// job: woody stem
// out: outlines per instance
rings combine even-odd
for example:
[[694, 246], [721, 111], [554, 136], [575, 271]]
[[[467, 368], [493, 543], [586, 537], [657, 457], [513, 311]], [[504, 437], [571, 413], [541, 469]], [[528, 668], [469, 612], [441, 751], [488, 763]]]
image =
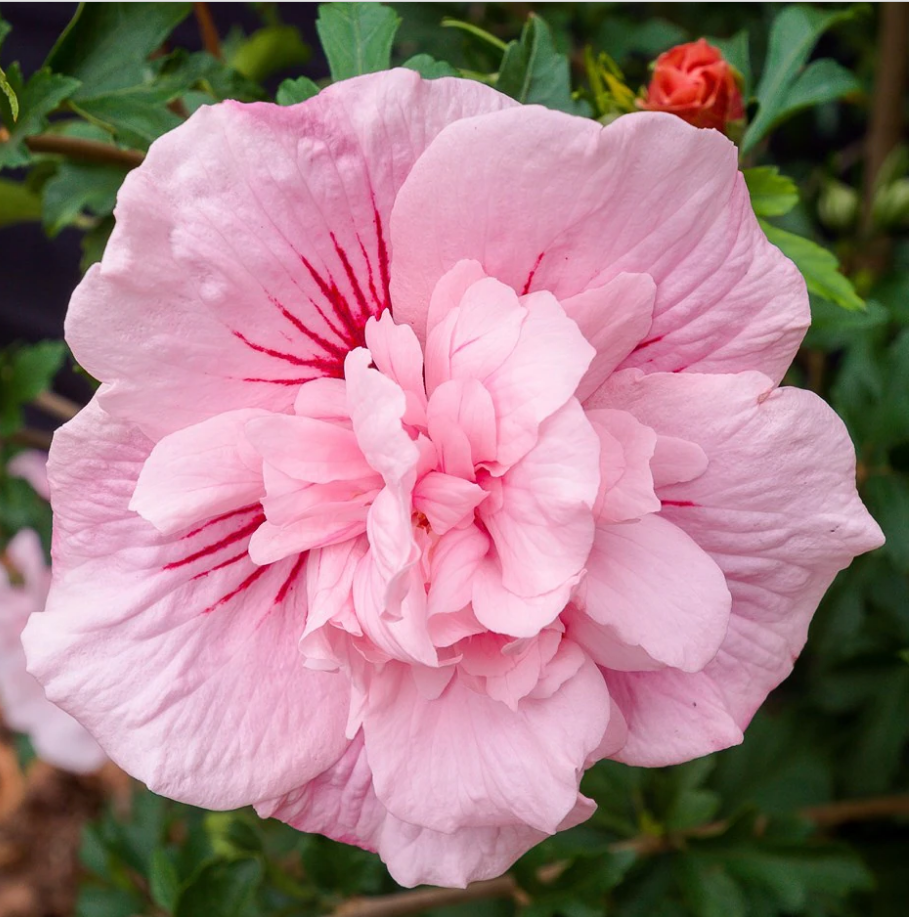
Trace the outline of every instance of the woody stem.
[[[473, 883], [463, 889], [425, 888], [378, 897], [359, 897], [346, 900], [333, 911], [331, 917], [404, 917], [441, 907], [497, 898], [512, 898], [521, 903], [528, 898], [512, 875], [507, 874], [499, 878]], [[909, 815], [909, 794], [856, 800], [844, 800], [802, 809], [796, 814], [819, 828], [832, 828], [846, 823]], [[729, 828], [729, 821], [716, 821], [682, 832], [667, 836], [643, 835], [610, 845], [611, 852], [630, 851], [642, 856], [653, 855], [671, 850], [686, 840], [719, 836]], [[551, 880], [563, 872], [558, 863], [540, 870], [540, 881]]]

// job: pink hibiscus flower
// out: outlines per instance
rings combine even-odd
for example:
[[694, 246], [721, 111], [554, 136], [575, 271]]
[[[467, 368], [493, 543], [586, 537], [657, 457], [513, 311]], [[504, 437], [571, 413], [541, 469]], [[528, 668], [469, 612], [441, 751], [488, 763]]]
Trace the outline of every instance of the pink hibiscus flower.
[[[41, 684], [26, 671], [26, 660], [21, 641], [21, 633], [32, 613], [41, 612], [44, 606], [51, 578], [38, 535], [33, 530], [23, 529], [13, 538], [0, 558], [0, 712], [6, 725], [29, 736], [37, 755], [49, 763], [74, 773], [88, 773], [100, 767], [105, 759], [104, 753], [88, 733], [69, 715], [47, 700]], [[30, 451], [18, 454], [8, 465], [8, 473], [26, 479], [41, 496], [47, 497], [46, 459], [42, 453]]]
[[587, 817], [594, 806], [577, 791], [584, 768], [605, 755], [640, 766], [675, 763], [737, 743], [754, 710], [791, 669], [817, 603], [837, 571], [882, 540], [855, 493], [853, 449], [841, 421], [812, 393], [776, 387], [809, 324], [808, 301], [800, 274], [759, 231], [731, 142], [664, 114], [632, 114], [609, 126], [514, 102], [479, 84], [394, 71], [339, 83], [295, 108], [228, 103], [206, 108], [156, 143], [122, 188], [109, 247], [74, 295], [66, 330], [77, 358], [104, 383], [93, 403], [56, 436], [51, 465], [56, 521], [54, 582], [46, 614], [33, 617], [25, 636], [32, 668], [53, 698], [84, 722], [116, 762], [161, 793], [214, 809], [255, 803], [260, 813], [378, 851], [399, 883], [458, 884], [499, 873], [539, 839]]

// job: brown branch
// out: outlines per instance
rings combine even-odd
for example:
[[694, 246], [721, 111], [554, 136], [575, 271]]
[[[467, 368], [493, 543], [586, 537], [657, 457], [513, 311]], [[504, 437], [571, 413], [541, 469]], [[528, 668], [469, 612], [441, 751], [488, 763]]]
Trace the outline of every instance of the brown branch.
[[9, 437], [8, 441], [15, 444], [47, 451], [50, 447], [52, 439], [52, 434], [41, 430], [37, 430], [29, 428], [23, 428]]
[[81, 405], [51, 391], [46, 391], [34, 399], [33, 405], [46, 414], [66, 422], [71, 419], [82, 409]]
[[[473, 883], [464, 889], [424, 888], [378, 897], [356, 897], [342, 902], [333, 912], [331, 917], [407, 917], [430, 909], [488, 899], [509, 897], [520, 903], [529, 903], [529, 898], [509, 873], [499, 878]], [[820, 828], [830, 828], [851, 822], [904, 816], [909, 817], [909, 794], [856, 800], [844, 800], [799, 810], [797, 814]], [[609, 845], [611, 853], [634, 852], [642, 857], [672, 851], [690, 840], [721, 836], [730, 826], [729, 821], [716, 821], [686, 831], [667, 835], [644, 835]], [[553, 881], [564, 871], [560, 864], [552, 864], [538, 871], [538, 879], [543, 882]], [[756, 828], [759, 834], [766, 819], [759, 819]]]
[[207, 3], [203, 2], [193, 2], [193, 8], [205, 50], [218, 60], [222, 59], [222, 53], [219, 35]]
[[909, 68], [909, 5], [901, 2], [879, 3], [879, 29], [877, 43], [877, 61], [869, 129], [866, 139], [863, 208], [863, 228], [867, 233], [871, 229], [873, 199], [879, 172], [888, 155], [902, 138], [904, 94]]
[[362, 897], [349, 899], [338, 906], [333, 913], [334, 917], [403, 917], [444, 906], [497, 898], [515, 897], [519, 890], [516, 882], [512, 876], [507, 874], [499, 878], [473, 883], [464, 889], [424, 888], [374, 898]]
[[25, 143], [33, 153], [61, 154], [70, 158], [92, 162], [119, 166], [130, 169], [140, 166], [146, 155], [139, 150], [123, 149], [107, 143], [80, 138], [54, 134], [39, 134], [26, 138]]
[[798, 814], [820, 828], [834, 827], [851, 822], [872, 820], [893, 817], [909, 817], [909, 795], [900, 795], [851, 800], [843, 800], [828, 804], [801, 809]]

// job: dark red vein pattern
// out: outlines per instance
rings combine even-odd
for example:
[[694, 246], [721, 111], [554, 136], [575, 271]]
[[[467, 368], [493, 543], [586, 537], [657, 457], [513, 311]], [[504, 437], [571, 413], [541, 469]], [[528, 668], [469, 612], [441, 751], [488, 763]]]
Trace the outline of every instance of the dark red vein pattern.
[[[192, 580], [203, 579], [213, 573], [222, 570], [249, 559], [247, 547], [249, 539], [255, 531], [266, 519], [260, 506], [254, 504], [213, 518], [182, 536], [181, 542], [186, 542], [201, 534], [211, 526], [234, 519], [238, 528], [204, 546], [187, 554], [178, 560], [172, 561], [164, 566], [165, 571], [176, 570], [206, 559], [210, 563], [193, 575]], [[202, 614], [209, 614], [249, 588], [269, 569], [270, 565], [264, 565], [255, 568], [237, 585], [203, 610]], [[271, 607], [281, 604], [298, 578], [304, 566], [306, 553], [297, 556], [293, 566], [274, 596]], [[229, 547], [234, 547], [234, 552], [224, 559], [222, 555]]]
[[303, 371], [292, 376], [262, 377], [246, 377], [243, 381], [287, 386], [299, 385], [320, 377], [343, 378], [344, 359], [351, 350], [365, 345], [364, 328], [369, 318], [391, 309], [389, 257], [381, 216], [374, 207], [375, 256], [371, 259], [361, 236], [357, 236], [356, 264], [334, 233], [329, 233], [338, 265], [335, 272], [325, 266], [321, 271], [303, 254], [297, 253], [301, 264], [318, 291], [318, 295], [308, 297], [308, 303], [324, 327], [321, 331], [311, 327], [294, 311], [292, 306], [267, 292], [268, 299], [284, 320], [291, 325], [305, 342], [300, 353], [270, 347], [233, 328], [233, 334], [249, 348], [283, 363], [298, 367]]
[[[325, 328], [321, 331], [311, 327], [293, 309], [292, 305], [265, 291], [270, 304], [301, 338], [301, 352], [269, 346], [234, 328], [232, 334], [248, 348], [282, 364], [297, 368], [297, 372], [289, 376], [243, 378], [247, 382], [296, 387], [319, 377], [343, 378], [345, 357], [352, 349], [365, 345], [365, 326], [369, 318], [391, 309], [390, 280], [390, 262], [381, 216], [374, 206], [375, 264], [361, 238], [357, 234], [357, 267], [334, 233], [330, 237], [339, 268], [334, 275], [328, 267], [319, 270], [301, 253], [297, 253], [301, 264], [319, 293], [307, 301]], [[207, 561], [191, 578], [198, 580], [247, 560], [249, 538], [266, 519], [257, 503], [211, 519], [183, 536], [182, 541], [194, 539], [211, 526], [233, 519], [237, 522], [234, 530], [166, 565], [163, 570], [170, 571]], [[206, 608], [202, 614], [208, 614], [223, 606], [252, 586], [270, 567], [266, 565], [255, 568], [237, 585]], [[300, 554], [274, 596], [272, 607], [284, 602], [303, 570], [306, 554]], [[336, 276], [344, 281], [345, 293]]]

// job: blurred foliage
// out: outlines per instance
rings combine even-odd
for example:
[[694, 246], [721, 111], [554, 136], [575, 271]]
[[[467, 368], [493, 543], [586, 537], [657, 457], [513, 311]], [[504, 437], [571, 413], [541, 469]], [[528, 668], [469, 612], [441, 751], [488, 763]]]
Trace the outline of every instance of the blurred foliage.
[[[887, 545], [841, 574], [821, 606], [795, 673], [769, 700], [739, 747], [676, 768], [644, 770], [604, 761], [586, 775], [583, 789], [600, 804], [592, 820], [533, 849], [512, 871], [523, 894], [428, 912], [471, 917], [595, 917], [722, 917], [790, 915], [904, 915], [909, 895], [909, 823], [898, 820], [829, 819], [843, 801], [906, 792], [909, 778], [909, 153], [894, 150], [873, 186], [869, 220], [861, 221], [864, 139], [873, 87], [877, 11], [863, 5], [539, 3], [528, 4], [348, 4], [322, 6], [316, 25], [333, 80], [403, 64], [430, 78], [457, 74], [496, 86], [516, 99], [607, 121], [634, 107], [652, 59], [675, 44], [706, 35], [742, 74], [750, 122], [741, 142], [747, 185], [768, 237], [800, 265], [812, 297], [813, 326], [786, 383], [810, 387], [828, 399], [845, 421], [858, 449], [861, 493], [887, 534]], [[175, 26], [190, 14], [191, 4], [112, 3], [82, 5], [41, 69], [24, 77], [5, 44], [0, 54], [0, 168], [0, 225], [41, 220], [49, 236], [65, 230], [83, 233], [84, 268], [99, 259], [113, 223], [112, 210], [126, 164], [79, 159], [26, 142], [37, 134], [141, 151], [197, 108], [226, 98], [267, 99], [261, 80], [306, 62], [310, 53], [297, 30], [282, 23], [278, 4], [256, 4], [263, 26], [250, 34], [230, 33], [219, 56], [164, 45]], [[256, 818], [251, 812], [204, 813], [138, 790], [127, 813], [112, 808], [85, 830], [81, 854], [84, 876], [77, 909], [79, 917], [310, 915], [327, 914], [348, 898], [396, 890], [380, 861], [370, 854]], [[49, 386], [64, 356], [62, 345], [47, 342], [0, 352], [0, 543], [28, 524], [48, 533], [47, 508], [25, 483], [4, 474], [5, 461], [29, 441], [21, 409]], [[297, 74], [281, 82], [276, 101], [287, 106], [309, 99], [325, 84]]]

